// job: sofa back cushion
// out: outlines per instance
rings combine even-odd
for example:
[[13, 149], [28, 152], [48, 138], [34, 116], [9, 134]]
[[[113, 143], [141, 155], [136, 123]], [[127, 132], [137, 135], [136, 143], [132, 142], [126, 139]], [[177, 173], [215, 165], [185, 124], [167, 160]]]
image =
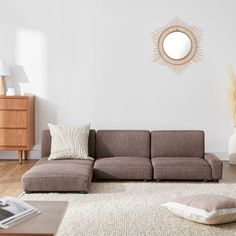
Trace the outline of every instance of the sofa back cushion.
[[[41, 146], [41, 157], [46, 157], [50, 156], [51, 150], [51, 137], [49, 129], [46, 129], [42, 131]], [[89, 156], [95, 158], [95, 138], [96, 134], [95, 130], [90, 130], [89, 137], [88, 150], [89, 148]]]
[[113, 157], [143, 157], [150, 158], [150, 132], [142, 130], [98, 130], [96, 134], [96, 158]]
[[151, 157], [199, 157], [203, 158], [204, 154], [204, 131], [192, 131], [188, 130], [190, 131], [152, 131], [151, 134]]

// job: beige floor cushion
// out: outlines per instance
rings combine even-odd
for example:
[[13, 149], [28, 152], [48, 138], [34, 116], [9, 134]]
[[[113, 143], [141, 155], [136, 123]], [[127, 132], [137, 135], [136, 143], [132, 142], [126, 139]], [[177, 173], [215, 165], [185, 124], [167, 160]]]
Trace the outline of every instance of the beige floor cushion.
[[225, 196], [212, 194], [202, 194], [198, 195], [195, 195], [183, 197], [166, 203], [161, 205], [167, 207], [170, 211], [179, 216], [195, 222], [212, 225], [217, 224], [227, 223], [231, 222], [236, 221], [236, 199]]

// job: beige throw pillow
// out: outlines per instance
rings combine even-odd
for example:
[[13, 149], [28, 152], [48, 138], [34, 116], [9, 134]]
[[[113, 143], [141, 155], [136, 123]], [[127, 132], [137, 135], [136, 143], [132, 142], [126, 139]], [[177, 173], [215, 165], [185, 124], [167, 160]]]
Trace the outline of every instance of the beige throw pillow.
[[236, 221], [236, 199], [229, 197], [220, 195], [208, 194], [199, 194], [201, 195], [196, 195], [184, 197], [171, 201], [161, 205], [168, 208], [172, 212], [177, 215], [187, 219], [193, 221], [200, 223], [212, 225], [217, 224], [227, 223], [231, 222]]
[[51, 138], [52, 136], [51, 149], [51, 153], [48, 159], [50, 160], [61, 159], [94, 159], [90, 157], [88, 155], [88, 143], [90, 128], [90, 124], [83, 125], [77, 126], [62, 126], [64, 125], [59, 126], [51, 124], [48, 124], [50, 130]]

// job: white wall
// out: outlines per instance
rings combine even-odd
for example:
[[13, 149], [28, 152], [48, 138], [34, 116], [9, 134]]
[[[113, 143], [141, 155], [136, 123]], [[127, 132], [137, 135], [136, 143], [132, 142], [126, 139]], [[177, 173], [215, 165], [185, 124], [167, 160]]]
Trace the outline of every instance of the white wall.
[[[11, 65], [13, 76], [7, 79], [8, 86], [16, 86], [19, 92], [31, 92], [37, 96], [36, 105], [36, 136], [37, 144], [34, 148], [35, 154], [30, 156], [38, 157], [40, 138], [40, 130], [46, 127], [47, 122], [74, 124], [78, 123], [91, 122], [93, 128], [142, 129], [203, 129], [206, 133], [206, 151], [220, 152], [226, 156], [228, 139], [232, 131], [231, 124], [227, 114], [226, 91], [226, 77], [225, 68], [229, 63], [236, 69], [236, 13], [236, 0], [189, 0], [92, 0], [0, 0], [0, 59], [4, 59]], [[201, 43], [204, 56], [202, 61], [187, 68], [181, 75], [177, 75], [166, 67], [152, 62], [152, 53], [153, 47], [150, 32], [156, 27], [166, 25], [174, 16], [178, 16], [187, 23], [197, 26], [203, 30], [203, 38]], [[5, 157], [7, 153], [1, 153], [0, 157]], [[14, 64], [23, 66], [24, 70], [20, 67]]]

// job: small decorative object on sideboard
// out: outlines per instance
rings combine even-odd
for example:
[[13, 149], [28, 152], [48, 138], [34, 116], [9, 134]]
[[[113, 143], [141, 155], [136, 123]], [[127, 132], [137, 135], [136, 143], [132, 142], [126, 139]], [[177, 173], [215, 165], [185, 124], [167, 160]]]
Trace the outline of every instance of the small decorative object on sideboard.
[[4, 61], [0, 61], [0, 96], [6, 95], [5, 94], [5, 85], [4, 76], [9, 76], [10, 74], [9, 70], [5, 62]]
[[228, 81], [228, 89], [227, 87], [228, 92], [228, 96], [229, 112], [231, 117], [232, 123], [234, 130], [232, 135], [229, 140], [228, 152], [230, 163], [231, 164], [236, 164], [236, 77], [231, 67], [228, 67], [227, 69]]
[[0, 150], [18, 150], [18, 158], [21, 165], [22, 161], [23, 154], [24, 152], [24, 158], [27, 159], [27, 153], [34, 144], [35, 142], [35, 136], [34, 132], [35, 120], [34, 96], [0, 96]]
[[16, 94], [15, 88], [8, 88], [6, 94], [8, 96], [15, 96]]

